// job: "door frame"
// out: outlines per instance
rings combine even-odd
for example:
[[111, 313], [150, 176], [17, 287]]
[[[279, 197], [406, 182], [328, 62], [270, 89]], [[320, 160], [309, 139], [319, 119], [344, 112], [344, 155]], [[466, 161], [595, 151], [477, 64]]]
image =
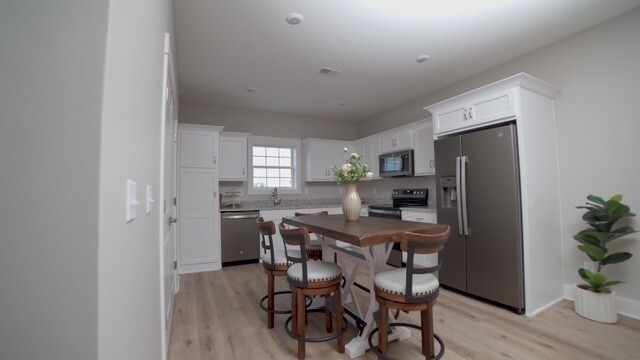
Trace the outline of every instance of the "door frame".
[[[160, 128], [160, 152], [159, 195], [158, 217], [159, 223], [159, 273], [161, 305], [160, 311], [161, 321], [162, 359], [167, 359], [175, 298], [179, 285], [179, 280], [177, 270], [175, 266], [177, 259], [177, 233], [175, 223], [168, 220], [172, 217], [176, 219], [177, 215], [174, 199], [177, 189], [177, 106], [177, 96], [175, 75], [173, 65], [170, 37], [170, 33], [165, 33], [164, 38], [162, 94]], [[166, 233], [170, 233], [172, 252], [172, 259], [165, 259], [165, 237]], [[171, 285], [168, 290], [165, 285], [166, 269], [171, 272]], [[171, 299], [168, 305], [165, 300], [167, 291], [171, 291], [173, 287], [173, 293], [169, 295]], [[167, 164], [167, 151], [172, 153], [171, 160], [172, 164]], [[174, 196], [165, 196], [167, 186], [171, 186], [170, 191]], [[166, 175], [173, 179], [169, 185], [165, 183]], [[166, 145], [169, 136], [171, 145]], [[168, 223], [169, 231], [164, 230]], [[166, 133], [169, 127], [171, 133]]]

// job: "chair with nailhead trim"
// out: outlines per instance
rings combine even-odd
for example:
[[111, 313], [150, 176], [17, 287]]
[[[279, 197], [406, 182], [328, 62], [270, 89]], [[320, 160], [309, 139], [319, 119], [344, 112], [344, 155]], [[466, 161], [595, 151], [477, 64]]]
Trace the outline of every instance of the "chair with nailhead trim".
[[[279, 230], [285, 244], [285, 252], [287, 260], [292, 263], [287, 272], [287, 277], [292, 294], [292, 315], [285, 324], [285, 330], [293, 338], [298, 340], [298, 359], [304, 359], [306, 350], [306, 342], [314, 342], [329, 341], [337, 338], [339, 352], [343, 353], [345, 349], [345, 337], [346, 323], [343, 318], [343, 311], [341, 295], [342, 268], [333, 262], [319, 261], [309, 261], [306, 248], [310, 241], [308, 228], [300, 227], [287, 229], [285, 223], [279, 223]], [[331, 334], [324, 337], [308, 338], [306, 332], [307, 312], [314, 312], [305, 308], [305, 296], [325, 296], [325, 306], [323, 310], [317, 309], [326, 313], [326, 331]], [[288, 246], [299, 246], [299, 252], [288, 251]], [[332, 319], [335, 315], [336, 330], [333, 330]], [[288, 323], [293, 323], [290, 330]]]
[[[450, 225], [440, 225], [421, 231], [404, 233], [401, 242], [401, 250], [407, 253], [407, 267], [385, 270], [376, 274], [374, 278], [375, 297], [380, 306], [379, 311], [378, 329], [374, 329], [369, 335], [369, 344], [373, 352], [383, 359], [389, 359], [386, 355], [388, 344], [387, 334], [390, 327], [399, 326], [405, 326], [422, 330], [422, 351], [427, 359], [439, 359], [443, 356], [445, 348], [443, 341], [433, 331], [433, 308], [439, 293], [439, 283], [437, 277], [434, 273], [440, 268], [442, 261], [440, 253], [444, 248], [450, 233]], [[421, 326], [405, 323], [389, 323], [388, 313], [390, 309], [406, 311], [421, 311]], [[427, 268], [414, 267], [414, 254], [434, 254], [438, 252], [438, 264]], [[378, 347], [374, 346], [372, 340], [375, 333], [378, 333]], [[434, 339], [439, 343], [440, 349], [436, 356], [435, 352]]]

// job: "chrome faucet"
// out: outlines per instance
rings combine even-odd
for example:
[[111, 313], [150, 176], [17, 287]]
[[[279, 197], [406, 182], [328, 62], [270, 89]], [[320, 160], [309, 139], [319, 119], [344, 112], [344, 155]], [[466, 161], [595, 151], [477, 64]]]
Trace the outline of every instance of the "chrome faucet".
[[274, 205], [279, 205], [281, 203], [281, 199], [278, 198], [277, 188], [274, 187], [273, 191], [272, 189], [271, 197], [274, 199], [272, 200]]

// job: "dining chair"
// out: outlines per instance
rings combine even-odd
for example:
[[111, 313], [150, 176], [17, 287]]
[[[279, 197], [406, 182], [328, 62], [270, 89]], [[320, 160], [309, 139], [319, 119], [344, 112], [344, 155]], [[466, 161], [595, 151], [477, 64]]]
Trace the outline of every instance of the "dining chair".
[[[436, 274], [442, 263], [442, 257], [440, 253], [444, 248], [450, 233], [450, 226], [438, 224], [432, 228], [414, 232], [405, 232], [400, 243], [402, 252], [407, 252], [407, 267], [385, 270], [376, 274], [374, 278], [374, 288], [376, 300], [379, 304], [378, 321], [378, 327], [370, 333], [368, 341], [371, 348], [380, 358], [389, 359], [386, 355], [388, 344], [388, 331], [390, 327], [399, 326], [405, 326], [421, 330], [422, 336], [422, 352], [427, 359], [440, 359], [444, 354], [445, 346], [441, 338], [434, 333], [433, 322], [433, 308], [439, 293], [439, 283]], [[389, 323], [389, 308], [407, 312], [412, 311], [421, 311], [421, 326], [408, 323]], [[438, 264], [428, 267], [415, 267], [414, 262], [414, 254], [435, 254], [438, 253]], [[373, 346], [373, 340], [374, 333], [378, 333], [378, 347]], [[439, 344], [439, 353], [435, 354], [434, 338]]]
[[[287, 272], [287, 278], [292, 294], [292, 316], [288, 318], [285, 324], [285, 330], [289, 336], [298, 340], [298, 359], [305, 359], [306, 342], [321, 342], [337, 339], [339, 352], [343, 353], [345, 349], [345, 331], [347, 325], [343, 318], [343, 310], [341, 296], [341, 290], [342, 268], [335, 263], [323, 261], [310, 261], [306, 249], [310, 241], [309, 230], [305, 227], [300, 227], [287, 229], [285, 223], [279, 223], [279, 230], [285, 245], [286, 260], [292, 263]], [[307, 312], [324, 312], [325, 316], [327, 336], [321, 337], [306, 337]], [[304, 305], [306, 296], [322, 296], [326, 299], [324, 309], [307, 310]], [[300, 250], [296, 252], [289, 250], [287, 246], [298, 246]], [[334, 332], [332, 319], [335, 315], [336, 328]], [[291, 329], [288, 324], [292, 322]]]
[[[273, 242], [273, 237], [276, 233], [275, 225], [273, 221], [266, 221], [261, 217], [257, 219], [257, 224], [261, 238], [261, 246], [263, 250], [263, 255], [262, 262], [264, 269], [268, 276], [267, 294], [260, 301], [260, 307], [268, 313], [268, 328], [274, 328], [274, 314], [291, 314], [291, 308], [279, 310], [275, 309], [275, 295], [291, 294], [291, 291], [281, 291], [275, 292], [275, 281], [276, 277], [285, 277], [290, 264], [287, 260], [284, 249], [275, 249]], [[308, 297], [306, 307], [311, 304], [312, 299]], [[265, 300], [267, 300], [267, 306], [264, 305]], [[294, 250], [291, 250], [293, 255]]]
[[[309, 259], [314, 260], [322, 260], [323, 258], [322, 245], [322, 241], [316, 237], [315, 239], [311, 239], [310, 242], [306, 248], [307, 254]], [[328, 211], [320, 211], [313, 213], [307, 213], [295, 212], [294, 215], [297, 216], [304, 216], [308, 215], [313, 216], [325, 216], [329, 214]]]

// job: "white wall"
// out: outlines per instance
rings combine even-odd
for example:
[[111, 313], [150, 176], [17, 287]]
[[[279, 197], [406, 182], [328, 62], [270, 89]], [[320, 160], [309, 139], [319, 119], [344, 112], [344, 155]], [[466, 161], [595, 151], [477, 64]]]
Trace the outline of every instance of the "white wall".
[[107, 1], [70, 0], [63, 2], [22, 0], [0, 2], [0, 138], [0, 359], [95, 359], [97, 355], [98, 331], [98, 230], [99, 162], [102, 88], [107, 22]]
[[[153, 186], [155, 199], [159, 199], [161, 119], [164, 33], [172, 30], [172, 4], [170, 0], [110, 0], [105, 67], [100, 160], [99, 267], [98, 277], [99, 291], [98, 327], [99, 359], [161, 359], [161, 334], [160, 251], [158, 213], [160, 206], [157, 202], [151, 214], [145, 215], [143, 194], [146, 185]], [[125, 223], [125, 179], [132, 179], [138, 183], [138, 216], [132, 223]]]
[[[640, 54], [640, 8], [619, 17], [447, 87], [358, 123], [358, 137], [385, 130], [385, 123], [390, 127], [424, 118], [423, 107], [517, 73], [526, 72], [551, 83], [562, 90], [556, 99], [556, 127], [558, 137], [563, 223], [563, 241], [565, 264], [565, 284], [572, 284], [579, 281], [577, 270], [587, 257], [577, 249], [572, 236], [585, 226], [581, 219], [582, 211], [574, 208], [584, 202], [587, 195], [592, 194], [608, 197], [620, 192], [635, 213], [640, 213], [640, 166], [636, 157], [640, 152], [640, 117], [638, 113], [638, 94]], [[614, 288], [622, 301], [620, 311], [640, 318], [640, 247], [640, 235], [635, 234], [619, 241], [614, 250], [624, 249], [633, 253], [634, 257], [628, 262], [606, 268], [605, 272], [612, 278], [628, 281]], [[637, 216], [629, 223], [640, 230], [640, 220]]]
[[309, 137], [346, 140], [356, 140], [356, 123], [279, 113], [241, 109], [206, 106], [182, 103], [180, 113], [180, 122], [196, 124], [224, 126], [224, 131], [231, 131], [248, 132], [257, 135], [296, 138], [305, 138]]
[[158, 359], [162, 356], [158, 219], [157, 207], [149, 216], [139, 207], [139, 218], [126, 226], [124, 222], [124, 186], [126, 178], [138, 180], [140, 194], [147, 183], [157, 190], [159, 181], [163, 43], [164, 33], [172, 30], [172, 4], [170, 0], [125, 1], [121, 0], [90, 2], [75, 0], [60, 2], [24, 0], [0, 3], [0, 46], [3, 50], [0, 65], [0, 167], [0, 230], [0, 359]]

